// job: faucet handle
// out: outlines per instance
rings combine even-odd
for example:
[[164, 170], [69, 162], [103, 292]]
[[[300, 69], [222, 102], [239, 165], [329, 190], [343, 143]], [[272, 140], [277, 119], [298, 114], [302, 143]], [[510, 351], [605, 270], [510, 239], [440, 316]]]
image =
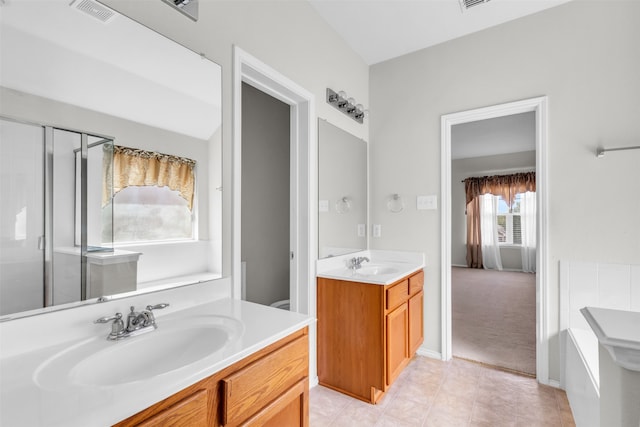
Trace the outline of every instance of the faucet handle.
[[109, 317], [102, 317], [94, 321], [95, 324], [104, 323], [106, 323], [112, 321], [116, 322], [122, 318], [122, 314], [121, 313], [117, 313], [113, 316]]
[[113, 321], [111, 333], [107, 337], [108, 339], [113, 340], [117, 339], [122, 336], [125, 330], [124, 326], [124, 322], [122, 320], [122, 314], [117, 312], [114, 316], [108, 317], [103, 317], [95, 320], [94, 323], [98, 324], [99, 323], [105, 323]]
[[160, 309], [163, 309], [169, 306], [171, 304], [165, 303], [159, 303], [161, 304], [151, 305], [147, 305], [146, 309], [149, 311]]

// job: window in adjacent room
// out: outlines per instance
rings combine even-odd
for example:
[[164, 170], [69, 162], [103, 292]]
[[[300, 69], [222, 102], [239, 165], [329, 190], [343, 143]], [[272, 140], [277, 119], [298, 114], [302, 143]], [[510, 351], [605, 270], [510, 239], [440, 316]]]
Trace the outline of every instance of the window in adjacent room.
[[522, 193], [516, 195], [513, 203], [510, 209], [505, 200], [500, 196], [495, 196], [498, 200], [498, 206], [496, 219], [498, 228], [498, 243], [501, 245], [522, 245], [522, 218], [520, 212]]

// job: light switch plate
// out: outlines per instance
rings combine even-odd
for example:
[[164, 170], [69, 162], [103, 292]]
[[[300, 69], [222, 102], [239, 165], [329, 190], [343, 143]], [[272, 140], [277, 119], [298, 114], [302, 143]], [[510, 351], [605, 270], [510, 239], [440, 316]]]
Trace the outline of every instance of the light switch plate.
[[373, 237], [381, 237], [381, 225], [379, 224], [374, 224], [373, 227]]
[[437, 196], [435, 195], [428, 195], [424, 196], [417, 196], [417, 209], [420, 210], [433, 210], [437, 209]]
[[329, 201], [327, 200], [319, 200], [318, 207], [319, 212], [329, 212]]
[[360, 237], [365, 237], [366, 233], [366, 229], [365, 224], [357, 224], [357, 236]]

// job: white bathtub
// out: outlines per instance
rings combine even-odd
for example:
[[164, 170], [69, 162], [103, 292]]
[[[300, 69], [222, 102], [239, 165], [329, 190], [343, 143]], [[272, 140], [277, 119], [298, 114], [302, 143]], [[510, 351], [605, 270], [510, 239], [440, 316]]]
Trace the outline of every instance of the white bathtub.
[[566, 329], [565, 377], [565, 388], [577, 427], [598, 427], [600, 423], [599, 368], [598, 340], [594, 333], [590, 330], [571, 328]]

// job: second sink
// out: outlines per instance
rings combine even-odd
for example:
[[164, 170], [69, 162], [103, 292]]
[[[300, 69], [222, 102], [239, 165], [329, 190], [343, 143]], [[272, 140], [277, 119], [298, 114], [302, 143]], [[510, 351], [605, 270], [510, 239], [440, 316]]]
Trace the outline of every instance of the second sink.
[[400, 272], [397, 268], [381, 265], [370, 264], [363, 267], [357, 270], [357, 274], [368, 275], [377, 275], [394, 274]]

